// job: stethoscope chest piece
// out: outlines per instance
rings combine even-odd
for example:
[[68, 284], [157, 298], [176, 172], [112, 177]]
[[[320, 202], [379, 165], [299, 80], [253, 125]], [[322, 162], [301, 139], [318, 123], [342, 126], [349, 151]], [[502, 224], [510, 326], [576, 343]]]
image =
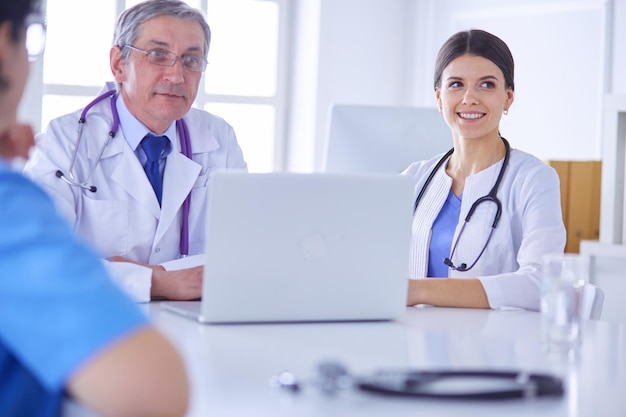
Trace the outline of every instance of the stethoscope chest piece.
[[[116, 90], [112, 89], [98, 96], [83, 109], [78, 119], [77, 136], [71, 160], [66, 174], [60, 169], [56, 169], [55, 176], [71, 186], [94, 193], [98, 192], [97, 187], [90, 183], [93, 175], [102, 158], [105, 151], [119, 130], [120, 124], [116, 103]], [[91, 128], [108, 132], [107, 136], [83, 179], [79, 180], [74, 173], [78, 152], [81, 145], [82, 135], [88, 119], [91, 124]], [[191, 197], [190, 192], [184, 201], [182, 208], [183, 213], [181, 225], [180, 256], [185, 258], [189, 253], [189, 216]], [[177, 133], [180, 139], [182, 152], [187, 158], [192, 159], [192, 153], [189, 130], [183, 118], [176, 122]], [[91, 110], [96, 104], [108, 98], [112, 117], [112, 122], [103, 114]]]
[[[510, 146], [506, 138], [500, 137], [505, 147], [505, 154], [500, 171], [494, 184], [488, 194], [477, 199], [471, 206], [465, 218], [461, 229], [452, 245], [452, 249], [449, 257], [444, 258], [443, 263], [451, 269], [462, 272], [468, 271], [474, 267], [482, 255], [485, 251], [494, 231], [498, 224], [502, 213], [502, 204], [497, 195], [502, 180], [506, 171], [510, 157]], [[490, 227], [485, 243], [480, 251], [471, 264], [465, 263], [454, 264], [453, 259], [459, 241], [474, 213], [481, 204], [492, 204], [495, 208], [493, 221]], [[437, 172], [454, 152], [454, 148], [452, 148], [437, 162], [426, 179], [420, 190], [414, 204], [414, 215], [417, 210], [419, 204], [426, 192]]]

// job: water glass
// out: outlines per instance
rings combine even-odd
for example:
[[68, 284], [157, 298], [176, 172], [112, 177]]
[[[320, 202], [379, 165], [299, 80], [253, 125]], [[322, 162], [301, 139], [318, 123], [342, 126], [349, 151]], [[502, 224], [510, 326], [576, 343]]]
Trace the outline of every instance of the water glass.
[[588, 280], [590, 263], [587, 256], [571, 253], [553, 254], [544, 256], [542, 262], [541, 303], [542, 325], [542, 342], [545, 349], [549, 351], [568, 352], [575, 352], [581, 345], [581, 332], [583, 289], [584, 284]]

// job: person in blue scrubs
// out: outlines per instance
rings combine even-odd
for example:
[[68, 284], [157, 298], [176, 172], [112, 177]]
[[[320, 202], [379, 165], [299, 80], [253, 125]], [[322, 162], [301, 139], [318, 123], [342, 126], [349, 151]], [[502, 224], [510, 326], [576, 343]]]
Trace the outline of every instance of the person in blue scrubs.
[[39, 0], [0, 0], [0, 416], [59, 416], [69, 399], [102, 416], [133, 415], [155, 415], [182, 416], [186, 411], [188, 400], [188, 382], [183, 362], [171, 343], [151, 325], [135, 304], [113, 282], [96, 254], [76, 238], [68, 224], [57, 215], [53, 203], [41, 189], [10, 166], [20, 158], [26, 158], [34, 140], [32, 128], [17, 122], [17, 109], [28, 77], [29, 63], [43, 48], [45, 29], [39, 11]]

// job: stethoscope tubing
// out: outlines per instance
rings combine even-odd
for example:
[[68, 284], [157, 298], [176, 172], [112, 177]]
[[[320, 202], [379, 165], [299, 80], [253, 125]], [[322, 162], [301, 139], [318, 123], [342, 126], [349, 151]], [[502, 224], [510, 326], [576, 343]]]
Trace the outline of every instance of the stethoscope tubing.
[[[190, 190], [183, 203], [182, 208], [182, 219], [180, 243], [180, 257], [186, 257], [189, 252], [189, 235], [188, 233], [189, 227], [188, 223], [189, 217], [191, 194]], [[181, 118], [181, 122], [176, 125], [178, 134], [181, 139], [181, 152], [190, 159], [192, 158], [192, 153], [190, 141], [190, 135], [186, 124]]]
[[95, 170], [95, 164], [91, 168], [85, 180], [81, 182], [73, 175], [73, 168], [75, 164], [83, 129], [86, 122], [88, 111], [99, 102], [111, 96], [110, 104], [113, 117], [113, 123], [104, 146], [102, 146], [95, 161], [100, 161], [104, 151], [116, 134], [119, 129], [119, 119], [115, 99], [115, 90], [111, 90], [99, 96], [86, 106], [81, 113], [78, 121], [77, 136], [77, 140], [75, 148], [73, 152], [68, 173], [69, 177], [68, 179], [60, 169], [56, 171], [55, 175], [69, 185], [76, 186], [94, 193], [97, 191], [97, 187], [88, 184]]
[[[503, 163], [495, 183], [487, 195], [479, 198], [472, 204], [464, 220], [464, 223], [454, 243], [449, 257], [444, 259], [444, 263], [449, 267], [461, 271], [467, 271], [474, 267], [486, 249], [487, 245], [491, 239], [493, 233], [499, 222], [502, 212], [502, 206], [501, 201], [497, 198], [497, 193], [508, 164], [510, 157], [510, 144], [504, 137], [500, 136], [505, 146], [505, 155]], [[496, 212], [487, 241], [475, 261], [468, 267], [464, 262], [457, 267], [451, 261], [458, 245], [459, 238], [473, 214], [479, 205], [485, 202], [493, 202], [496, 206]], [[414, 203], [414, 214], [429, 185], [440, 168], [454, 152], [454, 148], [452, 148], [441, 157], [429, 174], [420, 191]]]
[[[355, 388], [365, 392], [389, 396], [438, 399], [475, 400], [530, 399], [543, 396], [562, 396], [564, 392], [562, 379], [555, 375], [517, 370], [410, 370], [380, 370], [370, 375], [361, 376], [352, 374], [340, 363], [332, 361], [319, 363], [317, 373], [314, 377], [303, 380], [298, 379], [294, 374], [288, 371], [281, 372], [270, 379], [271, 386], [287, 390], [293, 393], [299, 392], [305, 385], [317, 386], [324, 394], [333, 395], [344, 388]], [[446, 382], [451, 383], [446, 389]], [[461, 383], [464, 389], [458, 388]]]
[[[385, 383], [385, 372], [381, 372], [378, 376], [358, 379], [355, 384], [360, 389], [367, 392], [393, 396], [469, 400], [495, 400], [520, 398], [529, 399], [542, 396], [563, 396], [564, 390], [561, 378], [547, 374], [533, 373], [514, 371], [469, 371], [459, 370], [457, 371], [401, 371], [395, 374], [404, 378], [403, 383], [398, 385]], [[429, 384], [450, 379], [464, 380], [462, 379], [486, 378], [496, 381], [500, 380], [513, 382], [516, 386], [498, 390], [478, 390], [474, 391], [468, 388], [466, 392], [434, 392], [429, 390]]]
[[[68, 172], [69, 178], [59, 169], [55, 173], [56, 176], [68, 184], [94, 193], [98, 190], [96, 186], [88, 184], [95, 171], [97, 166], [101, 160], [103, 153], [119, 130], [120, 123], [116, 103], [116, 90], [112, 89], [100, 95], [84, 107], [79, 117], [78, 124], [76, 145], [73, 152]], [[113, 121], [106, 142], [101, 148], [97, 156], [96, 161], [92, 166], [85, 180], [81, 182], [73, 176], [73, 169], [75, 164], [84, 126], [86, 124], [88, 113], [95, 105], [109, 97], [111, 110]], [[183, 202], [182, 209], [182, 219], [180, 245], [180, 257], [186, 257], [189, 253], [189, 216], [191, 196], [191, 190]], [[183, 119], [176, 121], [176, 127], [181, 143], [181, 151], [187, 158], [192, 159], [192, 152], [188, 127]]]

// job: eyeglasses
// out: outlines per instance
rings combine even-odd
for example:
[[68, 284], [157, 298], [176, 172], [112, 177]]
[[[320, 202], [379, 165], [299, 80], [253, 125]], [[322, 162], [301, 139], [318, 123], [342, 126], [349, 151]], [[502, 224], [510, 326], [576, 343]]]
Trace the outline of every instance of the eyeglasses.
[[177, 60], [180, 59], [182, 66], [186, 69], [196, 72], [201, 72], [205, 70], [208, 63], [207, 60], [198, 56], [188, 55], [178, 56], [172, 52], [161, 49], [142, 50], [131, 45], [123, 45], [122, 48], [125, 47], [148, 56], [148, 61], [152, 64], [163, 66], [174, 66]]
[[28, 54], [28, 58], [30, 62], [37, 60], [44, 50], [46, 41], [46, 27], [44, 23], [37, 18], [33, 18], [26, 21], [26, 47]]

